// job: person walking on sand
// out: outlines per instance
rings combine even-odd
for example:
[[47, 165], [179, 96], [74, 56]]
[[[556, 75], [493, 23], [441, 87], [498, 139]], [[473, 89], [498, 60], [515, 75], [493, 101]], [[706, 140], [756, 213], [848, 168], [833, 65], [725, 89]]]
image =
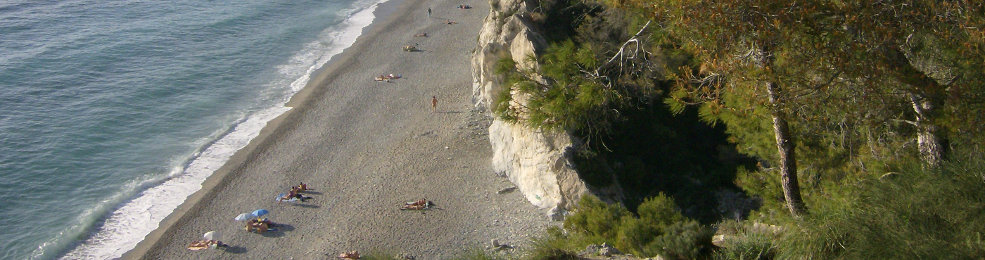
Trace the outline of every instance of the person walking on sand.
[[433, 113], [436, 112], [436, 108], [438, 101], [436, 98], [436, 96], [433, 96], [432, 99], [431, 103], [432, 105], [432, 111]]
[[428, 8], [427, 10], [428, 18], [432, 17], [431, 16], [432, 11], [431, 8]]

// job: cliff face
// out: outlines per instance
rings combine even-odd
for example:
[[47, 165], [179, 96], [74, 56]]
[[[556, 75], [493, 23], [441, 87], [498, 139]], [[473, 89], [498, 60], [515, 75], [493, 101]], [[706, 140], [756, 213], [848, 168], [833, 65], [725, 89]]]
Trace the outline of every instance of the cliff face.
[[[573, 147], [573, 138], [564, 132], [547, 132], [508, 122], [495, 118], [489, 129], [489, 135], [494, 154], [492, 162], [495, 171], [508, 177], [532, 204], [544, 209], [549, 209], [549, 214], [552, 218], [560, 219], [565, 211], [584, 194], [588, 192], [585, 184], [578, 176], [570, 160]], [[531, 57], [535, 57], [546, 48], [546, 42], [530, 18], [531, 6], [536, 7], [537, 1], [511, 0], [490, 0], [490, 13], [485, 19], [478, 38], [478, 45], [472, 59], [473, 75], [473, 100], [476, 107], [489, 111], [503, 87], [498, 75], [493, 72], [496, 62], [503, 57], [509, 57], [516, 62], [517, 69], [533, 79], [542, 79], [537, 73], [539, 66]], [[514, 91], [511, 105], [524, 105], [526, 98]]]

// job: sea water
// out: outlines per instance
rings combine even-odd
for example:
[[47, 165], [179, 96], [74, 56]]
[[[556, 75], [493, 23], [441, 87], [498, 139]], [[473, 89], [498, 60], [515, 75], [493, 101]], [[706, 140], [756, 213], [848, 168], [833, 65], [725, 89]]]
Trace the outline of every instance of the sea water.
[[212, 0], [132, 1], [86, 0], [39, 1], [35, 0], [0, 0], [0, 221], [0, 259], [114, 259], [134, 247], [188, 196], [201, 188], [202, 182], [256, 135], [266, 122], [288, 110], [283, 104], [307, 83], [309, 75], [350, 44], [374, 18], [372, 12], [379, 0]]

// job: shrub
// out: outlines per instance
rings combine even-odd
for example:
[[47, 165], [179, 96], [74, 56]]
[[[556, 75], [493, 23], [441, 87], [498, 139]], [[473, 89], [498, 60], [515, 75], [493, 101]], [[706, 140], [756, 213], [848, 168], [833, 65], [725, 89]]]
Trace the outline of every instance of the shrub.
[[[776, 254], [777, 249], [771, 237], [764, 234], [753, 232], [747, 233], [740, 233], [730, 236], [728, 240], [724, 241], [725, 245], [714, 252], [713, 259], [732, 260], [732, 259], [751, 260], [764, 260], [773, 259]], [[722, 233], [720, 228], [719, 233]]]
[[985, 257], [985, 177], [981, 158], [972, 158], [950, 165], [939, 171], [927, 170], [915, 165], [903, 170], [897, 177], [870, 181], [863, 183], [856, 199], [833, 206], [819, 208], [801, 223], [785, 233], [780, 242], [779, 258], [805, 258], [828, 259], [836, 258], [891, 259], [917, 258], [952, 259], [979, 259]]
[[653, 256], [659, 253], [668, 256], [682, 258], [694, 258], [710, 254], [712, 230], [681, 215], [672, 199], [660, 193], [658, 196], [646, 199], [638, 208], [639, 218], [620, 204], [607, 204], [592, 196], [584, 196], [574, 210], [574, 214], [565, 219], [564, 226], [570, 233], [565, 234], [559, 230], [549, 231], [547, 238], [541, 239], [537, 248], [538, 254], [549, 255], [558, 250], [576, 251], [588, 245], [608, 242], [616, 246], [619, 250], [641, 256]]
[[565, 234], [561, 229], [554, 227], [548, 229], [544, 237], [533, 238], [533, 247], [528, 253], [527, 258], [536, 260], [547, 259], [578, 259], [577, 255], [572, 253], [582, 243], [575, 241], [575, 239]]
[[466, 250], [462, 256], [455, 259], [468, 260], [492, 260], [505, 259], [502, 257], [494, 255], [489, 252], [485, 251], [480, 248], [471, 248]]
[[529, 255], [529, 258], [535, 260], [579, 260], [580, 258], [575, 254], [564, 250], [559, 248], [541, 247], [535, 247], [534, 251]]
[[397, 260], [397, 254], [389, 250], [374, 249], [369, 251], [362, 254], [360, 259], [375, 260]]
[[648, 243], [661, 234], [662, 228], [650, 222], [647, 222], [641, 219], [628, 216], [621, 221], [618, 231], [615, 245], [618, 249], [627, 251], [638, 255], [642, 254], [642, 250]]
[[677, 211], [676, 205], [672, 199], [661, 193], [654, 197], [645, 199], [643, 203], [637, 208], [638, 218], [630, 216], [624, 216], [621, 222], [616, 240], [616, 246], [621, 249], [640, 255], [644, 254], [649, 255], [653, 254], [644, 252], [644, 248], [656, 238], [663, 234], [668, 226], [678, 222], [684, 221], [685, 218]]
[[618, 228], [623, 217], [632, 215], [626, 208], [618, 204], [610, 205], [593, 196], [583, 196], [579, 203], [574, 209], [574, 214], [565, 219], [564, 224], [564, 228], [570, 231], [586, 235], [592, 237], [597, 237], [607, 240], [611, 240], [616, 237]]
[[713, 246], [711, 240], [714, 234], [713, 230], [692, 220], [677, 222], [670, 225], [664, 230], [664, 234], [654, 240], [645, 247], [644, 254], [652, 256], [657, 254], [672, 259], [699, 259], [706, 258], [712, 251]]
[[654, 223], [658, 223], [663, 226], [683, 221], [685, 219], [676, 208], [677, 207], [673, 199], [661, 193], [656, 196], [644, 200], [644, 202], [637, 207], [637, 212], [641, 220]]

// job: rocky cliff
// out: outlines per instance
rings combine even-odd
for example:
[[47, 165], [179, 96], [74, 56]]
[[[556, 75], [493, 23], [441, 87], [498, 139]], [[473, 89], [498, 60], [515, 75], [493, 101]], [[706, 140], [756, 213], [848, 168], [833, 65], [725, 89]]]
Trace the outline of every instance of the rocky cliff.
[[[588, 192], [586, 185], [578, 176], [571, 162], [571, 154], [573, 150], [573, 138], [566, 133], [560, 132], [547, 132], [512, 123], [496, 118], [489, 128], [489, 135], [494, 153], [492, 164], [495, 171], [509, 178], [532, 204], [547, 210], [549, 215], [556, 220], [562, 218], [565, 211], [584, 194]], [[472, 58], [474, 103], [477, 108], [490, 111], [498, 93], [502, 93], [503, 83], [499, 76], [494, 73], [494, 67], [499, 59], [509, 56], [516, 63], [517, 69], [533, 79], [543, 79], [538, 74], [539, 67], [534, 58], [543, 51], [547, 44], [535, 23], [531, 19], [532, 8], [536, 7], [537, 1], [511, 0], [490, 0], [490, 12], [485, 19], [478, 38], [478, 45]], [[513, 91], [512, 105], [523, 105], [526, 99]]]

